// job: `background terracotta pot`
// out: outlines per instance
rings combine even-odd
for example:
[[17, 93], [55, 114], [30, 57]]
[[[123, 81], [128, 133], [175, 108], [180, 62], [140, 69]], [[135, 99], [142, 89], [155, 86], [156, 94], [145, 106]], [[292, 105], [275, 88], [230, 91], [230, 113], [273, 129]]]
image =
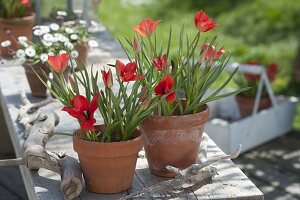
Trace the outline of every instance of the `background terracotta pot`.
[[75, 45], [74, 49], [78, 51], [78, 57], [76, 58], [76, 62], [77, 61], [79, 65], [77, 69], [80, 70], [85, 68], [87, 64], [88, 47], [88, 46], [87, 42], [82, 42], [84, 43], [79, 43]]
[[183, 169], [195, 163], [197, 159], [205, 123], [208, 121], [209, 113], [209, 109], [206, 104], [201, 112], [194, 114], [178, 116], [157, 116], [153, 115], [144, 120], [139, 127], [145, 139], [145, 151], [151, 173], [159, 176], [168, 177], [173, 177], [176, 175], [165, 168], [168, 165]]
[[[135, 171], [136, 161], [137, 161], [138, 153], [143, 147], [143, 137], [138, 130], [136, 132], [136, 138], [128, 141], [106, 143], [96, 142], [92, 142], [76, 138], [75, 136], [73, 139], [73, 148], [78, 154], [80, 162], [80, 165], [82, 169], [86, 183], [87, 189], [92, 192], [99, 193], [118, 193], [127, 190], [131, 187]], [[97, 129], [104, 130], [104, 126], [102, 125], [100, 126], [96, 126]], [[79, 134], [82, 134], [82, 131], [79, 131]]]
[[[241, 116], [242, 117], [246, 117], [252, 115], [254, 105], [255, 101], [255, 98], [248, 98], [241, 95], [236, 95], [236, 100], [238, 104]], [[269, 98], [270, 97], [262, 97], [260, 101], [258, 111], [266, 109], [270, 107], [271, 106], [271, 102]]]
[[39, 79], [33, 70], [33, 68], [38, 75], [46, 82], [48, 78], [44, 77], [43, 70], [48, 76], [50, 72], [50, 71], [46, 65], [42, 63], [33, 64], [32, 62], [26, 61], [23, 65], [28, 82], [31, 90], [31, 94], [34, 96], [39, 97], [44, 97], [48, 96], [46, 94], [47, 89]]
[[[32, 39], [32, 27], [34, 26], [35, 22], [35, 15], [34, 13], [30, 13], [29, 15], [22, 18], [4, 19], [0, 18], [0, 42], [2, 42], [6, 40], [10, 40], [12, 43], [12, 45], [6, 48], [2, 47], [0, 47], [2, 57], [9, 58], [13, 56], [10, 54], [9, 53], [9, 49], [16, 50], [18, 46], [17, 41], [19, 36], [26, 36], [30, 42]], [[8, 34], [6, 33], [11, 32]]]

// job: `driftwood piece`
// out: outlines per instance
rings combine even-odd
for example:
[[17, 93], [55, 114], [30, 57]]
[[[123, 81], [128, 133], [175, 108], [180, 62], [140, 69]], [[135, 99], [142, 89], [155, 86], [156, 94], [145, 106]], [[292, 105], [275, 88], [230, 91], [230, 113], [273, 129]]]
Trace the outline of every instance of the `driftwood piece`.
[[189, 167], [185, 169], [181, 170], [175, 167], [169, 166], [165, 167], [169, 170], [175, 173], [176, 177], [173, 179], [158, 183], [149, 187], [143, 188], [140, 190], [124, 197], [122, 200], [130, 199], [137, 196], [144, 195], [150, 196], [157, 193], [169, 194], [173, 195], [176, 194], [176, 191], [183, 190], [191, 188], [197, 184], [198, 188], [210, 183], [215, 175], [217, 174], [217, 168], [209, 166], [216, 162], [228, 159], [233, 159], [237, 158], [240, 153], [241, 149], [241, 144], [236, 151], [229, 155], [226, 155], [210, 159], [207, 159], [206, 155], [207, 141], [208, 138], [204, 139], [202, 142], [201, 150], [199, 154], [199, 159], [200, 163], [194, 164]]
[[21, 92], [21, 99], [24, 104], [21, 108], [19, 114], [19, 118], [20, 122], [25, 126], [25, 133], [24, 135], [26, 139], [22, 146], [24, 151], [24, 164], [30, 169], [36, 169], [43, 168], [60, 174], [62, 182], [60, 188], [62, 192], [65, 199], [69, 200], [77, 197], [81, 193], [82, 187], [82, 172], [78, 160], [74, 158], [69, 156], [62, 152], [56, 153], [50, 152], [45, 149], [45, 146], [48, 140], [50, 135], [49, 133], [52, 133], [55, 127], [59, 122], [59, 118], [57, 114], [52, 111], [47, 111], [41, 112], [37, 109], [54, 101], [50, 98], [44, 101], [38, 103], [32, 104], [27, 98], [24, 92]]

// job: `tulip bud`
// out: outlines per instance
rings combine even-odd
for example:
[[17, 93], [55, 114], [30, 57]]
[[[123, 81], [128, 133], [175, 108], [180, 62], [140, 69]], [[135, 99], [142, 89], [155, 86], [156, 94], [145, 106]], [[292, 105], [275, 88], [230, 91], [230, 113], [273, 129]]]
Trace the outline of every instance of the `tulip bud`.
[[135, 37], [134, 36], [133, 43], [134, 50], [138, 55], [141, 51], [141, 46], [137, 38]]
[[72, 76], [70, 75], [72, 74], [68, 74], [68, 79], [71, 86], [73, 90], [76, 94], [79, 94], [78, 87], [77, 88], [74, 80]]

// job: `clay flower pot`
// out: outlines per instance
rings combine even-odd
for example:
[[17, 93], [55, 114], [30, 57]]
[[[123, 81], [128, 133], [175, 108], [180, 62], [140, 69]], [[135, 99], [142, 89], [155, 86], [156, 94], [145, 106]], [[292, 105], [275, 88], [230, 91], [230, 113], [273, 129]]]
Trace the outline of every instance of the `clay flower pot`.
[[[127, 190], [131, 187], [133, 180], [138, 153], [142, 149], [143, 145], [143, 136], [137, 131], [134, 139], [127, 141], [106, 143], [96, 142], [92, 142], [81, 139], [74, 137], [73, 140], [73, 148], [78, 154], [80, 162], [87, 188], [89, 191], [97, 193], [118, 193]], [[104, 130], [104, 125], [96, 126], [94, 127], [98, 130]], [[76, 135], [77, 134], [82, 134], [82, 131], [77, 131]]]
[[39, 80], [38, 76], [34, 73], [33, 68], [37, 74], [46, 82], [48, 78], [44, 77], [43, 70], [48, 76], [50, 72], [50, 71], [46, 65], [42, 63], [38, 63], [34, 64], [32, 62], [26, 61], [23, 65], [28, 82], [30, 87], [32, 96], [40, 97], [44, 97], [48, 96], [46, 94], [47, 89], [45, 85]]
[[35, 15], [34, 13], [30, 13], [29, 15], [22, 18], [18, 18], [6, 19], [0, 18], [0, 43], [6, 40], [9, 40], [13, 43], [8, 47], [0, 47], [2, 57], [9, 58], [13, 56], [8, 52], [11, 50], [16, 50], [18, 46], [17, 41], [19, 36], [26, 36], [30, 42], [32, 38], [32, 29], [34, 25], [35, 21]]
[[144, 120], [139, 127], [145, 139], [145, 143], [144, 146], [150, 170], [153, 174], [164, 177], [173, 177], [176, 175], [166, 169], [168, 165], [183, 169], [188, 167], [196, 162], [198, 155], [205, 123], [208, 121], [209, 113], [209, 109], [207, 105], [205, 105], [202, 111], [195, 114], [176, 116], [160, 116], [152, 115]]
[[87, 42], [81, 42], [83, 43], [79, 43], [75, 45], [74, 49], [77, 51], [78, 51], [78, 57], [76, 58], [76, 62], [77, 61], [79, 65], [77, 69], [80, 70], [84, 69], [87, 64], [87, 58], [88, 50], [88, 46]]
[[[248, 98], [241, 95], [236, 95], [236, 100], [238, 104], [241, 116], [242, 117], [246, 117], [252, 115], [254, 105], [255, 101], [255, 98]], [[258, 111], [260, 111], [268, 108], [271, 106], [271, 102], [269, 98], [270, 97], [262, 97], [260, 101]]]

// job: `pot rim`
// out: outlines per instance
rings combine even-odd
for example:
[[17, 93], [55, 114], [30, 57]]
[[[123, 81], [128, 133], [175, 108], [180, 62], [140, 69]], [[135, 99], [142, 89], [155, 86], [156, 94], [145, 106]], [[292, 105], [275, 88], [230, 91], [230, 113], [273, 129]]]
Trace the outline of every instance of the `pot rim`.
[[209, 114], [209, 110], [210, 110], [208, 105], [206, 104], [203, 105], [204, 107], [205, 108], [200, 111], [196, 113], [191, 114], [179, 115], [163, 116], [161, 116], [153, 114], [148, 117], [154, 118], [165, 119], [177, 119], [188, 118], [186, 117], [190, 118], [192, 116], [196, 116], [204, 114], [206, 115], [206, 114], [208, 115]]
[[31, 21], [35, 19], [36, 14], [33, 12], [28, 12], [26, 16], [22, 17], [8, 18], [0, 18], [0, 22], [7, 23], [14, 23], [12, 24], [18, 23], [21, 21], [19, 20], [26, 21]]
[[[142, 149], [143, 145], [144, 138], [140, 131], [136, 129], [139, 135], [133, 139], [127, 140], [128, 141], [112, 142], [106, 142], [108, 143], [101, 142], [97, 142], [80, 139], [80, 138], [73, 136], [73, 148], [78, 154], [91, 157], [121, 157], [126, 156], [133, 155], [137, 153]], [[103, 124], [101, 125], [95, 125], [98, 126], [104, 126]]]

